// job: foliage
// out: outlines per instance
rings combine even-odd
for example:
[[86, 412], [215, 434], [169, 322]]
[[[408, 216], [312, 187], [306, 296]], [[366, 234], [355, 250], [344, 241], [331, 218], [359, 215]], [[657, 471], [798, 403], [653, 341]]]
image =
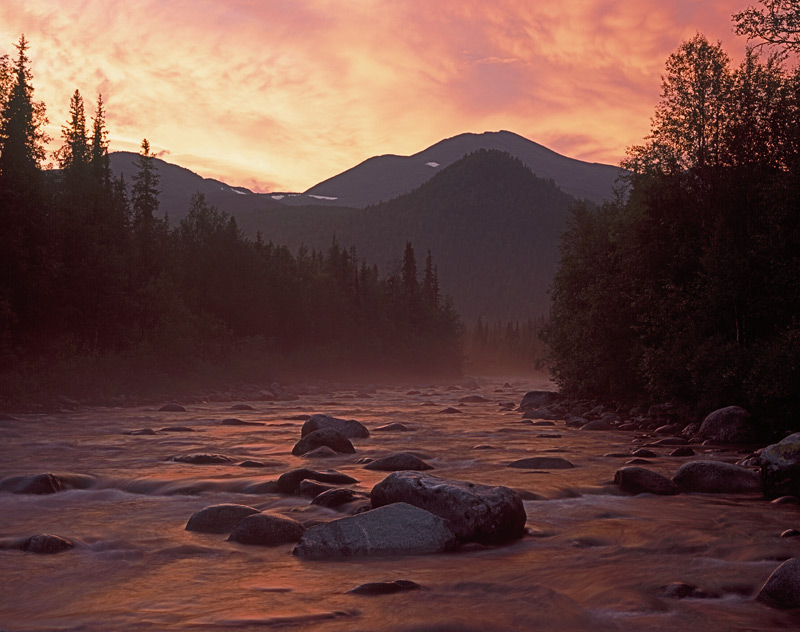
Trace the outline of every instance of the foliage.
[[773, 419], [800, 412], [796, 398], [798, 321], [800, 309], [800, 166], [798, 146], [800, 131], [799, 71], [785, 69], [776, 56], [763, 58], [751, 49], [735, 69], [719, 46], [699, 35], [685, 43], [668, 59], [662, 94], [646, 144], [632, 148], [624, 166], [630, 169], [628, 198], [597, 209], [577, 208], [563, 240], [561, 265], [554, 281], [552, 317], [543, 334], [550, 346], [553, 375], [565, 391], [580, 395], [631, 401], [682, 400], [703, 408], [740, 402]]
[[757, 39], [764, 40], [756, 46], [775, 45], [800, 52], [800, 3], [796, 0], [760, 0], [761, 8], [750, 7], [744, 11], [734, 14], [733, 18], [736, 23], [736, 34], [747, 36], [749, 40]]
[[[191, 374], [222, 366], [241, 379], [244, 365], [252, 376], [281, 372], [263, 365], [281, 359], [295, 370], [341, 376], [348, 369], [366, 376], [377, 370], [423, 374], [458, 372], [461, 363], [459, 317], [439, 291], [438, 271], [429, 252], [423, 274], [418, 272], [412, 243], [405, 244], [403, 269], [383, 277], [354, 251], [340, 246], [334, 238], [326, 252], [302, 248], [295, 254], [260, 237], [254, 240], [244, 237], [234, 218], [210, 205], [201, 193], [192, 198], [187, 216], [174, 228], [159, 213], [159, 176], [149, 142], [144, 139], [130, 190], [124, 180], [113, 178], [109, 168], [104, 108], [101, 96], [89, 132], [82, 95], [76, 90], [71, 98], [68, 122], [62, 128], [63, 144], [55, 153], [59, 171], [42, 172], [41, 108], [32, 101], [25, 39], [20, 40], [18, 63], [3, 90], [0, 183], [3, 269], [0, 290], [0, 359], [5, 390], [0, 397], [24, 396], [37, 376], [59, 385], [56, 366], [75, 375], [90, 374], [85, 366], [106, 367], [127, 364], [161, 376]], [[260, 367], [245, 348], [257, 349], [263, 359]]]

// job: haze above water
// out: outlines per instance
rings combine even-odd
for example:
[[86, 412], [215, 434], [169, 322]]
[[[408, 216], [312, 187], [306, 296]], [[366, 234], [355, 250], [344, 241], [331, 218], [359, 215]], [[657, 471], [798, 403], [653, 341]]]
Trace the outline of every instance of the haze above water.
[[[798, 507], [773, 505], [754, 495], [623, 496], [610, 481], [627, 459], [602, 455], [632, 451], [649, 439], [637, 433], [579, 431], [556, 421], [556, 428], [523, 424], [519, 412], [502, 412], [499, 402], [519, 402], [526, 391], [545, 385], [528, 382], [479, 381], [476, 387], [374, 387], [357, 390], [307, 390], [296, 402], [250, 402], [254, 411], [231, 411], [232, 401], [189, 404], [185, 413], [158, 412], [158, 406], [84, 409], [69, 413], [25, 415], [0, 423], [0, 478], [49, 472], [68, 476], [79, 488], [44, 496], [0, 494], [0, 543], [39, 533], [54, 533], [76, 541], [76, 549], [52, 556], [0, 549], [0, 575], [3, 579], [0, 628], [10, 631], [245, 630], [295, 629], [317, 631], [434, 629], [483, 630], [796, 630], [797, 615], [769, 609], [753, 600], [756, 591], [781, 560], [798, 555], [799, 538], [779, 539], [782, 530], [800, 526]], [[429, 556], [309, 561], [291, 555], [293, 544], [267, 548], [229, 543], [224, 535], [186, 532], [186, 521], [197, 510], [216, 503], [239, 503], [285, 514], [307, 523], [336, 519], [343, 514], [309, 504], [309, 497], [242, 493], [249, 484], [272, 480], [292, 468], [335, 469], [361, 481], [353, 488], [367, 492], [388, 474], [364, 470], [358, 459], [412, 450], [433, 465], [437, 476], [528, 490], [541, 499], [525, 501], [529, 534], [512, 545]], [[353, 440], [358, 454], [313, 460], [290, 455], [304, 421], [292, 417], [313, 412], [358, 419], [371, 429], [371, 438]], [[346, 592], [363, 583], [398, 579], [412, 580], [428, 590], [369, 597]], [[200, 452], [221, 453], [239, 460], [263, 460], [267, 468], [176, 463], [170, 457]], [[532, 471], [506, 468], [511, 461], [540, 454], [564, 456], [577, 466], [572, 470]], [[662, 587], [684, 581], [715, 597], [700, 599], [666, 597]], [[650, 467], [669, 476], [684, 461], [663, 451]], [[698, 449], [698, 457], [736, 461], [739, 454]], [[394, 421], [406, 424], [410, 432], [378, 432], [374, 428]], [[229, 417], [266, 423], [262, 426], [227, 426], [220, 422]], [[491, 400], [487, 403], [458, 403], [461, 397], [478, 394]], [[169, 426], [188, 426], [195, 432], [161, 432]], [[143, 428], [155, 429], [155, 436], [125, 434]], [[452, 405], [464, 414], [439, 414]]]

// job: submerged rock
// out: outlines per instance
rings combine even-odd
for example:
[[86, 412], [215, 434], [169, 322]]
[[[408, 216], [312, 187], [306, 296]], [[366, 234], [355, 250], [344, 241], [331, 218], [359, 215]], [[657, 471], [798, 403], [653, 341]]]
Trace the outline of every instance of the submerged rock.
[[344, 474], [335, 471], [321, 472], [304, 468], [289, 471], [280, 476], [277, 482], [277, 488], [281, 493], [290, 494], [296, 493], [301, 482], [306, 479], [314, 480], [325, 483], [340, 484], [346, 484], [357, 483], [358, 480]]
[[63, 537], [51, 534], [37, 534], [26, 540], [22, 547], [23, 551], [40, 554], [54, 554], [74, 548], [74, 543]]
[[456, 408], [452, 407], [449, 407], [439, 411], [439, 414], [462, 414], [462, 411]]
[[415, 590], [425, 590], [422, 586], [412, 581], [406, 580], [393, 580], [395, 581], [374, 582], [366, 583], [358, 586], [348, 591], [347, 593], [372, 596], [379, 595], [394, 594], [399, 592], [403, 592]]
[[364, 469], [383, 471], [392, 471], [410, 470], [421, 471], [434, 469], [434, 467], [413, 454], [406, 452], [402, 452], [383, 457], [373, 461], [366, 465]]
[[633, 494], [649, 493], [660, 495], [674, 495], [679, 493], [680, 491], [676, 484], [668, 478], [656, 472], [640, 467], [625, 467], [616, 472], [614, 478], [614, 483], [620, 487], [623, 491]]
[[775, 498], [783, 496], [800, 496], [800, 433], [794, 433], [776, 444], [769, 445], [761, 451], [760, 457], [761, 469], [761, 481], [764, 494], [766, 498]]
[[782, 609], [800, 608], [800, 558], [790, 558], [776, 568], [763, 585], [757, 596], [758, 601], [770, 607]]
[[158, 409], [162, 412], [187, 412], [184, 406], [176, 404], [167, 404]]
[[35, 475], [10, 477], [0, 482], [0, 491], [6, 491], [17, 494], [33, 494], [38, 495], [55, 493], [63, 490], [65, 486], [62, 478], [51, 473], [44, 473]]
[[720, 443], [742, 444], [755, 442], [758, 437], [758, 428], [749, 413], [739, 406], [729, 406], [714, 411], [706, 416], [698, 431], [699, 436], [705, 439]]
[[507, 465], [506, 467], [522, 469], [570, 469], [575, 467], [573, 463], [561, 457], [530, 457], [515, 461]]
[[314, 526], [305, 531], [294, 551], [296, 555], [311, 559], [320, 559], [356, 556], [426, 554], [446, 551], [456, 547], [456, 538], [445, 520], [427, 511], [405, 503], [394, 503], [353, 516]]
[[276, 546], [281, 544], [298, 542], [306, 528], [298, 522], [287, 517], [265, 513], [257, 513], [244, 518], [233, 530], [227, 540], [242, 544], [266, 546]]
[[485, 403], [493, 401], [479, 395], [469, 395], [471, 396], [466, 396], [459, 399], [459, 403]]
[[207, 453], [195, 453], [193, 454], [174, 456], [169, 459], [171, 461], [192, 464], [228, 464], [235, 463], [236, 459], [221, 454]]
[[236, 418], [227, 418], [222, 420], [221, 424], [231, 426], [263, 426], [267, 424], [260, 422], [247, 421]]
[[299, 456], [321, 447], [327, 447], [339, 453], [348, 454], [352, 454], [356, 452], [355, 448], [348, 438], [342, 433], [332, 428], [323, 428], [309, 433], [304, 436], [297, 442], [292, 451], [292, 455]]
[[316, 505], [333, 509], [352, 502], [370, 499], [367, 493], [344, 488], [333, 488], [325, 491], [315, 496], [311, 502], [312, 505]]
[[385, 424], [373, 429], [374, 431], [391, 432], [407, 432], [412, 430], [402, 423], [396, 422]]
[[368, 429], [361, 423], [352, 419], [342, 419], [323, 414], [317, 414], [310, 417], [304, 424], [301, 431], [301, 437], [305, 437], [313, 432], [324, 429], [334, 429], [348, 438], [368, 438], [370, 433]]
[[192, 515], [186, 526], [187, 531], [211, 533], [229, 533], [245, 518], [253, 514], [259, 513], [259, 510], [249, 506], [234, 504], [217, 504], [205, 508]]
[[407, 503], [426, 510], [449, 521], [451, 530], [462, 540], [486, 543], [499, 543], [523, 537], [527, 517], [521, 498], [511, 489], [500, 486], [494, 487], [466, 482], [444, 479], [420, 472], [403, 471], [391, 474], [372, 489], [371, 495], [373, 506], [378, 507], [395, 503]]
[[550, 391], [529, 391], [524, 395], [519, 407], [519, 408], [524, 410], [534, 408], [546, 407], [559, 401], [561, 397], [559, 393]]
[[712, 493], [753, 493], [761, 490], [761, 484], [758, 476], [755, 472], [739, 466], [719, 461], [691, 461], [680, 466], [673, 477], [675, 483], [683, 492]]

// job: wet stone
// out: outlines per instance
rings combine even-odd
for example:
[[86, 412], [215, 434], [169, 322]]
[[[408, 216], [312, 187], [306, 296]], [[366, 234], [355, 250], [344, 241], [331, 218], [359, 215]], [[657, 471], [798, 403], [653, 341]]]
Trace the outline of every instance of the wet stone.
[[334, 488], [325, 491], [319, 494], [312, 500], [311, 504], [329, 508], [336, 508], [352, 502], [366, 499], [370, 496], [366, 493], [343, 488]]
[[413, 454], [406, 452], [402, 452], [383, 457], [375, 460], [365, 466], [366, 470], [391, 471], [411, 470], [420, 471], [434, 469], [434, 467]]
[[656, 472], [638, 467], [626, 467], [616, 471], [614, 479], [614, 483], [619, 486], [622, 491], [633, 494], [650, 493], [658, 495], [674, 495], [679, 493], [679, 489], [673, 481], [666, 477]]
[[631, 456], [645, 458], [658, 458], [659, 455], [653, 451], [645, 448], [641, 448], [631, 453]]
[[575, 467], [573, 463], [561, 457], [530, 457], [515, 461], [507, 465], [506, 467], [522, 469], [571, 469]]
[[371, 596], [393, 594], [400, 592], [419, 590], [425, 590], [422, 586], [412, 581], [406, 580], [393, 580], [395, 581], [374, 582], [366, 583], [358, 586], [348, 591], [348, 593], [354, 594]]
[[230, 464], [235, 462], [236, 460], [225, 455], [209, 453], [197, 453], [193, 454], [174, 456], [169, 459], [170, 461], [183, 463], [204, 465], [207, 464]]
[[267, 467], [267, 464], [260, 461], [250, 460], [246, 460], [239, 463], [239, 467], [256, 468], [262, 468]]
[[691, 447], [685, 446], [683, 447], [679, 447], [672, 451], [669, 456], [674, 457], [687, 457], [695, 455], [695, 451]]
[[301, 437], [304, 438], [314, 432], [322, 430], [333, 430], [344, 435], [347, 439], [358, 438], [368, 438], [370, 433], [368, 429], [361, 423], [352, 419], [342, 419], [323, 414], [317, 414], [310, 417], [304, 424], [301, 430]]
[[305, 479], [334, 484], [347, 484], [356, 483], [359, 481], [345, 474], [333, 471], [321, 472], [305, 468], [301, 468], [287, 472], [280, 476], [277, 482], [277, 488], [281, 493], [290, 494], [296, 493], [301, 482]]
[[167, 404], [158, 409], [162, 412], [187, 412], [184, 406], [177, 404]]
[[192, 515], [186, 526], [187, 531], [211, 533], [229, 533], [245, 518], [260, 511], [250, 506], [235, 504], [217, 504], [205, 508]]
[[49, 534], [38, 534], [29, 538], [22, 546], [23, 551], [39, 554], [56, 554], [74, 548], [74, 543], [66, 538], [57, 535]]
[[159, 430], [162, 432], [197, 432], [195, 429], [187, 426], [167, 426], [169, 427], [164, 427]]
[[298, 542], [305, 531], [303, 525], [296, 521], [286, 517], [265, 513], [256, 513], [245, 518], [236, 526], [227, 540], [243, 544], [265, 546], [276, 546], [282, 544]]
[[297, 442], [292, 451], [293, 455], [298, 456], [303, 455], [319, 447], [325, 446], [336, 452], [346, 454], [352, 454], [356, 452], [355, 448], [348, 438], [342, 433], [332, 428], [324, 428], [309, 433], [304, 436]]
[[236, 404], [232, 406], [231, 405], [231, 410], [246, 411], [254, 411], [255, 409], [254, 407], [248, 404]]
[[374, 428], [374, 431], [387, 432], [407, 432], [411, 430], [408, 427], [401, 423], [393, 422]]
[[64, 482], [62, 478], [51, 473], [45, 473], [36, 475], [12, 477], [4, 480], [0, 482], [0, 491], [7, 491], [17, 494], [31, 494], [38, 495], [55, 493], [64, 490]]
[[449, 407], [439, 411], [439, 414], [462, 414], [463, 411], [453, 407]]
[[800, 530], [792, 528], [793, 529], [788, 529], [782, 532], [780, 535], [781, 538], [787, 538], [800, 536]]
[[781, 609], [800, 608], [800, 559], [792, 558], [782, 563], [769, 577], [758, 593], [757, 600], [770, 607]]
[[236, 418], [227, 418], [222, 420], [221, 424], [229, 426], [263, 426], [267, 424], [260, 422], [246, 421]]

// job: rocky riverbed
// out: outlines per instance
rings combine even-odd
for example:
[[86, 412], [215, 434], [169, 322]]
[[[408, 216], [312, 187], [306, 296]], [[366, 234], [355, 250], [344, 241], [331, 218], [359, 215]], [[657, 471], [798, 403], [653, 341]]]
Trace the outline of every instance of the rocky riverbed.
[[[0, 421], [0, 571], [3, 578], [0, 629], [10, 632], [64, 630], [465, 630], [783, 630], [800, 628], [800, 615], [781, 587], [761, 591], [768, 577], [784, 562], [800, 556], [800, 506], [786, 498], [771, 503], [761, 492], [757, 446], [709, 441], [702, 435], [732, 428], [728, 421], [687, 427], [669, 407], [629, 413], [559, 403], [550, 395], [525, 396], [548, 385], [522, 381], [471, 380], [457, 385], [286, 387], [277, 398], [268, 390], [247, 399], [216, 396], [207, 400], [112, 408], [75, 407], [61, 412], [6, 415]], [[788, 561], [777, 575], [791, 587], [800, 564]], [[755, 441], [745, 426], [730, 440]]]

